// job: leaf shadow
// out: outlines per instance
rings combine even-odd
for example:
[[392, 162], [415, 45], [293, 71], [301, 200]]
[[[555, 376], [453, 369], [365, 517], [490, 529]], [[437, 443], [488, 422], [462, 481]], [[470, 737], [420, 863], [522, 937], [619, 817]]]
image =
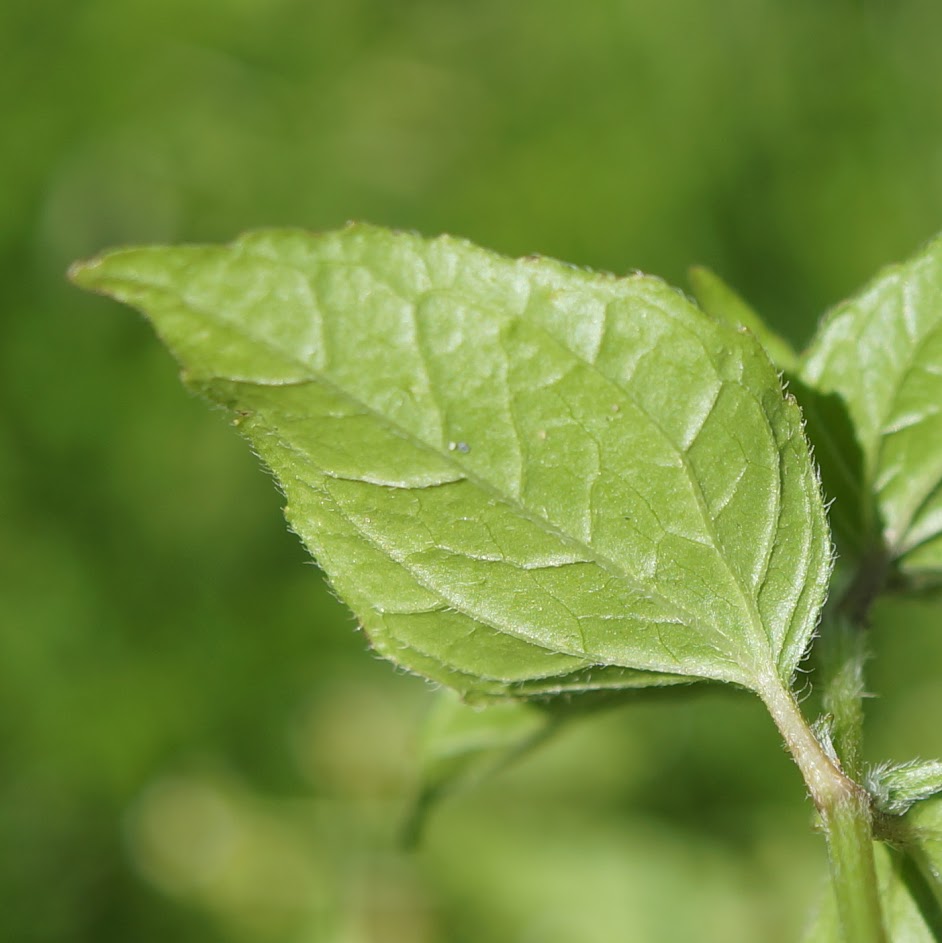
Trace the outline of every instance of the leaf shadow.
[[864, 454], [845, 401], [838, 393], [823, 393], [793, 376], [787, 376], [788, 387], [800, 404], [805, 420], [805, 432], [812, 446], [825, 496], [829, 504], [829, 518], [841, 553], [858, 558], [870, 552], [881, 542], [882, 520], [872, 491], [867, 487]]

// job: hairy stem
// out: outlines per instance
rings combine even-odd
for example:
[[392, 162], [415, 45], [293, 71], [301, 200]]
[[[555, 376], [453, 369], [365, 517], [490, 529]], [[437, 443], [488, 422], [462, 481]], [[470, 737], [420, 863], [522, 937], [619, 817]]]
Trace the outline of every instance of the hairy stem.
[[883, 924], [873, 851], [873, 840], [869, 796], [859, 789], [836, 800], [821, 812], [827, 836], [831, 877], [845, 943], [886, 943], [887, 939]]
[[830, 734], [843, 771], [856, 781], [861, 781], [863, 774], [862, 751], [863, 729], [864, 665], [867, 658], [867, 634], [838, 613], [833, 619], [827, 619], [822, 627], [820, 640], [815, 652], [818, 662], [819, 683], [822, 691], [822, 708], [830, 720]]
[[886, 943], [875, 868], [870, 798], [867, 792], [845, 774], [816, 738], [806, 722], [791, 692], [777, 678], [769, 680], [760, 693], [802, 774], [812, 799], [820, 814], [827, 838], [831, 876], [845, 943]]

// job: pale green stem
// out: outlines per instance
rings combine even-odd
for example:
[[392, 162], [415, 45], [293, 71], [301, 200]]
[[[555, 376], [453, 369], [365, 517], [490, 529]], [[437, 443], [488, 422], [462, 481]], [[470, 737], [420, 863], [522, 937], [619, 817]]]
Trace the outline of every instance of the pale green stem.
[[875, 867], [869, 797], [859, 789], [854, 793], [838, 799], [828, 808], [820, 810], [827, 836], [831, 877], [836, 899], [839, 918], [846, 943], [886, 943], [887, 939], [884, 928]]
[[872, 822], [869, 794], [846, 775], [827, 753], [809, 728], [791, 692], [776, 678], [769, 678], [760, 693], [802, 774], [812, 799], [821, 816], [827, 839], [831, 877], [836, 899], [839, 918], [845, 943], [887, 943], [883, 922], [874, 860]]

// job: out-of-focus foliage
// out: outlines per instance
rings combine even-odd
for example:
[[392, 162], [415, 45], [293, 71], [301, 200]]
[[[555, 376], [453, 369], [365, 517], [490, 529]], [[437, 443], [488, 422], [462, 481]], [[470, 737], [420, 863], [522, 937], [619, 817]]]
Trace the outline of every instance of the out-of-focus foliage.
[[[617, 272], [640, 267], [680, 284], [690, 262], [707, 263], [799, 346], [810, 336], [815, 316], [891, 260], [909, 257], [942, 221], [942, 73], [937, 66], [942, 7], [931, 0], [700, 0], [496, 3], [274, 0], [6, 2], [0, 5], [0, 278], [0, 938], [21, 941], [312, 941], [334, 943], [566, 940], [794, 940], [805, 920], [794, 902], [813, 899], [824, 861], [799, 781], [759, 705], [721, 692], [586, 717], [544, 750], [438, 810], [417, 853], [401, 853], [395, 839], [415, 787], [415, 739], [429, 691], [365, 655], [363, 641], [280, 521], [278, 493], [224, 423], [180, 392], [171, 363], [142, 324], [66, 286], [66, 264], [117, 242], [225, 240], [247, 227], [284, 224], [329, 230], [354, 217], [431, 233], [450, 230], [512, 255], [538, 251]], [[869, 751], [877, 760], [940, 755], [942, 637], [923, 609], [913, 603], [877, 611]]]

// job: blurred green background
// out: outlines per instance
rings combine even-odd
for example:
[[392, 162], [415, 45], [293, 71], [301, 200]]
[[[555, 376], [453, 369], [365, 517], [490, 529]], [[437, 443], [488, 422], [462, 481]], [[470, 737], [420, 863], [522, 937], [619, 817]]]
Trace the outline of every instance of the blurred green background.
[[[115, 243], [228, 239], [246, 228], [280, 223], [326, 230], [354, 217], [401, 228], [458, 233], [512, 255], [539, 252], [618, 272], [641, 268], [683, 285], [688, 263], [712, 265], [796, 343], [807, 340], [818, 313], [942, 228], [942, 5], [935, 0], [518, 0], [49, 0], [0, 3], [0, 628], [0, 939], [14, 941], [306, 943], [592, 943], [606, 941], [795, 941], [824, 878], [824, 853], [799, 781], [758, 703], [746, 696], [709, 690], [692, 699], [634, 705], [578, 721], [546, 748], [437, 810], [422, 848], [407, 855], [394, 840], [415, 788], [416, 735], [432, 695], [425, 684], [378, 663], [282, 521], [277, 490], [224, 420], [181, 390], [173, 364], [138, 317], [68, 287], [67, 264]], [[875, 630], [869, 751], [876, 757], [942, 756], [939, 618], [915, 603], [881, 607]]]

